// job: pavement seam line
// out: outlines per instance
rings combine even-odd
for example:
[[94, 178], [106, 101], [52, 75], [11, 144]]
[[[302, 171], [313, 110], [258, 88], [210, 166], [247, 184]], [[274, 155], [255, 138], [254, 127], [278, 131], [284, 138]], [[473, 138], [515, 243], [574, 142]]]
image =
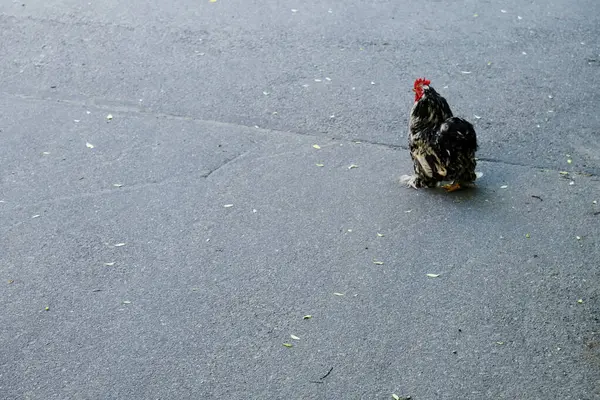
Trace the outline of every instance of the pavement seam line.
[[[7, 92], [1, 92], [1, 94], [26, 100], [62, 103], [74, 106], [83, 106], [97, 110], [117, 112], [125, 114], [137, 114], [143, 116], [187, 121], [235, 127], [242, 127], [251, 130], [262, 131], [263, 133], [280, 134], [295, 136], [303, 136], [313, 138], [316, 140], [323, 140], [323, 137], [308, 133], [296, 131], [287, 131], [269, 128], [263, 128], [241, 124], [200, 118], [172, 113], [156, 112], [147, 111], [137, 107], [122, 105], [120, 106], [116, 104], [111, 106], [99, 104], [89, 103], [85, 101], [69, 100], [31, 95], [9, 93]], [[345, 139], [338, 137], [330, 137], [327, 139], [347, 143], [354, 143], [359, 142], [376, 146], [383, 147], [393, 150], [408, 150], [407, 146], [360, 139], [360, 138]], [[557, 169], [535, 165], [531, 165], [491, 158], [478, 157], [478, 161], [482, 161], [493, 163], [554, 171], [560, 171]], [[596, 174], [585, 172], [577, 172], [587, 176], [596, 176]]]

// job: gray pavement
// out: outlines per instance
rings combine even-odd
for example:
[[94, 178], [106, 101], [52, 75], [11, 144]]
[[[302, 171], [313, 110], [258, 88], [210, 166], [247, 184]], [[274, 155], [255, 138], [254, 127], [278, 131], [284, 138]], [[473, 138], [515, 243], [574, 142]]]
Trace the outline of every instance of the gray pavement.
[[[542, 3], [463, 1], [300, 2], [262, 1], [101, 2], [39, 0], [0, 4], [0, 399], [390, 399], [394, 397], [418, 399], [600, 399], [600, 308], [598, 227], [600, 219], [600, 46], [600, 4], [590, 0]], [[484, 173], [476, 189], [447, 194], [437, 190], [409, 190], [399, 185], [397, 177], [412, 170], [405, 144], [412, 80], [425, 75], [448, 100], [456, 114], [474, 121], [480, 140], [480, 171]]]

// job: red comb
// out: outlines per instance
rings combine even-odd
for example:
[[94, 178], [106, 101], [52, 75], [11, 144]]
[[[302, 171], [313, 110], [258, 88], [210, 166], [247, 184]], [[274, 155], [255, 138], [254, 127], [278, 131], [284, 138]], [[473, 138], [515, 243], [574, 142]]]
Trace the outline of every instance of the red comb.
[[416, 88], [417, 86], [428, 85], [430, 84], [430, 80], [428, 80], [424, 78], [419, 78], [415, 80], [414, 87]]

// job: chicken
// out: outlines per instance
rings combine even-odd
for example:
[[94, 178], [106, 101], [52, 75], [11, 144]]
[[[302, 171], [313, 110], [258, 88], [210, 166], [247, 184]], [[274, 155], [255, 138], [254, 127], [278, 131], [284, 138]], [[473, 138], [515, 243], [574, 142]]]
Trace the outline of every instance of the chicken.
[[413, 161], [415, 174], [411, 176], [405, 175], [401, 177], [401, 182], [412, 188], [434, 187], [445, 181], [451, 182], [443, 186], [447, 191], [459, 190], [463, 186], [472, 184], [478, 176], [475, 172], [476, 163], [475, 152], [477, 148], [476, 134], [472, 124], [463, 119], [454, 117], [447, 101], [430, 86], [430, 81], [420, 77], [414, 82], [415, 102], [410, 113], [408, 138], [411, 157]]

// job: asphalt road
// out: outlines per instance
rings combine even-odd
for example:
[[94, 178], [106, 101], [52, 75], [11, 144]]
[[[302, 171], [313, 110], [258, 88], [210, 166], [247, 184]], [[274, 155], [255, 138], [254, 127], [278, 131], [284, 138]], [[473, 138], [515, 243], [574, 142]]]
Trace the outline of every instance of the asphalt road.
[[[504, 1], [328, 1], [129, 1], [32, 0], [0, 3], [0, 399], [390, 399], [394, 397], [418, 399], [600, 399], [600, 250], [598, 234], [600, 219], [600, 3], [594, 0], [539, 2]], [[476, 189], [449, 194], [436, 190], [414, 190], [401, 187], [397, 177], [412, 170], [405, 142], [412, 81], [423, 75], [447, 98], [456, 114], [472, 120], [479, 134], [481, 179]]]

